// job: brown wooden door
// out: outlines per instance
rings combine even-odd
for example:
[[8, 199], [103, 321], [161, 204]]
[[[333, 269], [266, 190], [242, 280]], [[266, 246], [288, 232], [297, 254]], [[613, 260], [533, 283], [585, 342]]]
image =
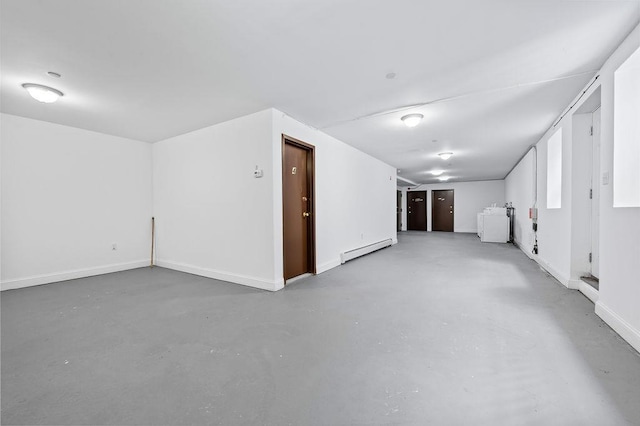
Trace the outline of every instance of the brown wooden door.
[[407, 230], [416, 230], [425, 231], [427, 230], [426, 209], [426, 191], [411, 191], [407, 193]]
[[397, 191], [397, 231], [401, 231], [402, 223], [402, 193], [401, 191]]
[[315, 273], [314, 206], [312, 197], [314, 180], [313, 147], [291, 139], [283, 137], [283, 238], [284, 260], [284, 280], [307, 273]]
[[454, 226], [454, 190], [434, 190], [432, 193], [432, 231], [438, 231], [453, 232]]

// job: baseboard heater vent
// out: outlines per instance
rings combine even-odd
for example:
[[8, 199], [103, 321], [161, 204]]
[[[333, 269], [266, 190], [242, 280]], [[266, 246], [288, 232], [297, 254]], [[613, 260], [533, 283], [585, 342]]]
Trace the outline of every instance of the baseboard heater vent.
[[392, 239], [387, 239], [375, 243], [358, 248], [347, 251], [340, 254], [341, 260], [341, 265], [348, 261], [381, 249], [392, 245]]

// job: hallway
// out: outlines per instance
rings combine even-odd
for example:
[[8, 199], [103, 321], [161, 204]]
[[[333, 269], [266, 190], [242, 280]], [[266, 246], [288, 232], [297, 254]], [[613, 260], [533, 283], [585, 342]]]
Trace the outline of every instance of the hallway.
[[593, 313], [593, 304], [579, 292], [564, 288], [511, 244], [484, 244], [473, 234], [402, 232], [398, 244], [318, 275], [293, 283], [280, 292], [272, 293], [160, 268], [141, 269], [3, 292], [1, 296], [2, 344], [2, 424], [210, 424], [329, 425], [368, 424], [554, 424], [607, 425], [640, 424], [640, 355]]

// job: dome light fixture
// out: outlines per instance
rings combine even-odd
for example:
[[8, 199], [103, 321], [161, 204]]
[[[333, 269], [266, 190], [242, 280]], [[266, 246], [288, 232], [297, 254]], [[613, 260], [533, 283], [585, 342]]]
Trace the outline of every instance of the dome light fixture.
[[442, 176], [438, 178], [440, 181], [444, 182], [449, 180], [451, 178], [448, 176]]
[[434, 170], [430, 172], [433, 176], [439, 176], [443, 174], [445, 172], [442, 170]]
[[438, 154], [438, 156], [443, 160], [447, 160], [452, 157], [453, 153], [451, 152], [443, 152]]
[[25, 83], [21, 86], [26, 89], [33, 98], [40, 102], [45, 103], [52, 103], [57, 101], [60, 97], [64, 96], [62, 92], [56, 89], [46, 86], [38, 84], [30, 83]]
[[402, 116], [401, 119], [407, 127], [413, 127], [417, 126], [424, 117], [422, 114], [407, 114], [409, 115]]

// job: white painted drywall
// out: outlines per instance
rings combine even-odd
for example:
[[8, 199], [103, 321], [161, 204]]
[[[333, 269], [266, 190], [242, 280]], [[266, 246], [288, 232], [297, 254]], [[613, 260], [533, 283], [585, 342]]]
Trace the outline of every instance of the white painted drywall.
[[546, 200], [547, 198], [546, 208], [549, 209], [561, 208], [562, 194], [562, 150], [563, 144], [562, 129], [560, 128], [547, 140], [547, 178], [546, 182], [547, 194]]
[[[275, 290], [282, 286], [282, 274], [275, 272], [274, 217], [273, 177], [281, 172], [273, 166], [272, 111], [266, 110], [165, 140], [153, 145], [154, 213], [156, 220], [158, 265], [264, 289]], [[255, 166], [263, 170], [263, 178], [254, 178]]]
[[[277, 110], [273, 110], [274, 169], [281, 170], [281, 134], [289, 136], [315, 146], [316, 180], [316, 227], [317, 249], [316, 254], [317, 272], [321, 273], [340, 264], [340, 253], [346, 251], [386, 239], [390, 239], [397, 243], [396, 222], [396, 169], [316, 129], [310, 127]], [[276, 266], [281, 276], [282, 264], [282, 207], [281, 175], [274, 176], [275, 200], [275, 210], [274, 217], [279, 219], [274, 223], [277, 252]]]
[[[539, 220], [538, 241], [540, 253], [534, 258], [565, 285], [575, 287], [575, 262], [577, 254], [572, 249], [572, 222], [581, 204], [575, 197], [583, 196], [584, 188], [581, 182], [574, 182], [582, 172], [575, 167], [581, 167], [585, 158], [574, 146], [573, 132], [581, 128], [579, 116], [574, 122], [575, 111], [600, 87], [601, 97], [600, 175], [598, 179], [600, 194], [600, 289], [595, 311], [601, 317], [636, 349], [640, 351], [640, 288], [637, 277], [638, 261], [640, 257], [640, 207], [614, 207], [612, 178], [613, 174], [614, 130], [614, 71], [640, 47], [640, 25], [627, 38], [616, 50], [600, 70], [598, 79], [571, 111], [558, 124], [564, 131], [563, 164], [562, 208], [549, 210], [539, 205]], [[518, 193], [530, 191], [533, 181], [529, 172], [529, 163], [526, 156], [506, 178], [507, 199]], [[546, 200], [546, 142], [555, 129], [550, 129], [537, 144], [538, 152], [538, 200]], [[528, 220], [517, 214], [516, 228], [526, 229], [529, 225]], [[579, 143], [580, 137], [576, 134], [575, 143]]]
[[[484, 208], [492, 205], [503, 206], [505, 203], [505, 185], [504, 180], [494, 180], [490, 181], [458, 182], [431, 184], [423, 184], [416, 187], [410, 187], [410, 191], [427, 191], [427, 230], [432, 231], [432, 190], [454, 189], [454, 232], [471, 233], [477, 233], [477, 213], [482, 212]], [[403, 187], [403, 230], [406, 230], [406, 192]]]
[[[638, 276], [638, 268], [640, 256], [640, 207], [614, 207], [613, 194], [613, 185], [609, 184], [601, 186], [600, 201], [600, 284], [599, 299], [595, 311], [640, 352], [640, 286]], [[601, 115], [601, 172], [613, 177], [614, 115], [614, 71], [640, 47], [640, 25], [634, 30], [606, 62], [601, 71], [602, 102]]]
[[533, 221], [529, 217], [529, 209], [534, 207], [536, 201], [534, 179], [536, 154], [534, 149], [530, 149], [527, 153], [514, 168], [505, 179], [505, 201], [512, 204], [515, 210], [514, 233], [514, 239], [517, 245], [528, 255], [532, 253], [534, 242]]
[[567, 117], [554, 129], [550, 129], [537, 146], [538, 176], [537, 186], [538, 190], [538, 200], [547, 200], [547, 175], [548, 141], [558, 129], [563, 133], [562, 154], [562, 167], [561, 208], [547, 208], [546, 202], [538, 202], [538, 227], [537, 236], [539, 252], [538, 259], [549, 272], [565, 285], [569, 285], [570, 276], [571, 230], [571, 189], [572, 143], [571, 120]]
[[[24, 287], [148, 265], [150, 256], [151, 184], [151, 144], [26, 118], [1, 114], [2, 168], [2, 262], [2, 289]], [[112, 243], [117, 243], [117, 250], [112, 250]]]
[[614, 136], [615, 140], [613, 158], [614, 163], [613, 178], [614, 207], [640, 207], [640, 49], [638, 49], [621, 65], [614, 71], [614, 110], [616, 111], [614, 119]]

